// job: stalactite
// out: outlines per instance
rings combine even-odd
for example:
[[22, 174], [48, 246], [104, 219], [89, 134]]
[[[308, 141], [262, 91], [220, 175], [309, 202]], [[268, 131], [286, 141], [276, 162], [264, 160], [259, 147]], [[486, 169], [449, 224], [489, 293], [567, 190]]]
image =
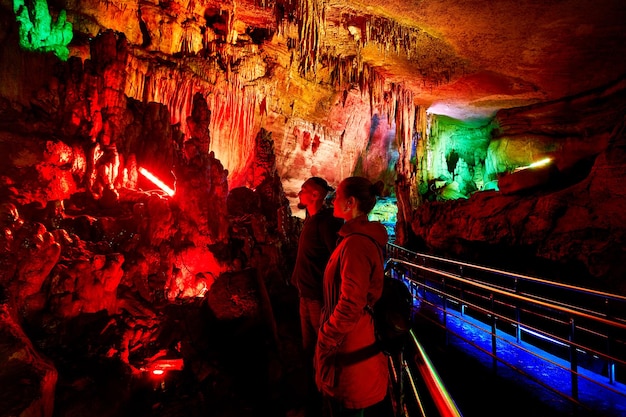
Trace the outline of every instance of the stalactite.
[[259, 127], [256, 93], [253, 89], [245, 89], [237, 80], [229, 84], [226, 90], [211, 95], [208, 107], [214, 110], [211, 122], [211, 132], [212, 136], [211, 149], [233, 176], [233, 182], [232, 186], [241, 185], [242, 179], [238, 177], [250, 158], [254, 143], [255, 134]]
[[410, 157], [411, 141], [413, 136], [414, 116], [413, 96], [411, 92], [402, 88], [397, 88], [397, 102], [395, 124], [396, 122], [396, 142], [399, 153], [397, 170], [400, 172], [407, 172], [410, 162]]
[[[378, 50], [385, 55], [392, 54], [406, 57], [406, 59], [414, 63], [424, 79], [424, 83], [431, 83], [435, 86], [451, 82], [454, 75], [465, 71], [465, 63], [457, 57], [453, 48], [419, 29], [402, 25], [392, 20], [380, 16], [364, 15], [360, 13], [359, 18], [359, 24], [361, 35], [357, 48], [357, 55], [360, 49], [371, 43], [377, 46]], [[423, 54], [419, 53], [425, 48], [437, 48], [439, 52], [439, 61], [433, 62], [422, 62]], [[346, 13], [342, 21], [347, 31], [354, 22], [356, 13]]]
[[299, 29], [299, 71], [305, 78], [311, 70], [315, 74], [319, 60], [319, 52], [322, 45], [320, 44], [324, 27], [324, 9], [325, 5], [324, 0], [304, 0], [299, 3], [298, 14], [297, 18]]
[[126, 70], [127, 75], [124, 90], [125, 95], [140, 101], [143, 101], [148, 81], [150, 77], [149, 70], [149, 65], [147, 62], [138, 59], [132, 55], [131, 55], [127, 61]]
[[236, 1], [233, 1], [232, 6], [232, 12], [228, 13], [227, 28], [227, 37], [226, 41], [230, 44], [235, 44], [237, 41], [237, 32], [234, 28], [235, 17], [236, 13], [237, 5]]
[[277, 30], [278, 34], [283, 35], [287, 33], [291, 33], [290, 27], [297, 21], [297, 9], [296, 0], [289, 0], [285, 1], [281, 1], [275, 8], [274, 7], [276, 16], [277, 24]]
[[[227, 79], [213, 60], [209, 61], [193, 58], [184, 58], [178, 62], [178, 68], [166, 67], [160, 64], [133, 57], [127, 61], [127, 81], [124, 93], [129, 97], [146, 102], [156, 102], [165, 104], [170, 112], [170, 124], [177, 125], [184, 135], [188, 135], [187, 118], [192, 111], [194, 94], [200, 93], [206, 98], [207, 104], [212, 113], [210, 124], [211, 140], [211, 150], [235, 178], [240, 175], [252, 153], [254, 138], [259, 127], [258, 85], [247, 88], [242, 84], [242, 79], [255, 79], [258, 75], [253, 62], [245, 64], [240, 69], [243, 74], [232, 72]], [[228, 65], [233, 67], [232, 56], [228, 55]]]
[[204, 38], [194, 18], [181, 23], [181, 26], [183, 30], [182, 36], [180, 38], [180, 45], [179, 50], [182, 55], [185, 56], [193, 55], [200, 51], [205, 45]]
[[322, 61], [324, 65], [330, 68], [330, 84], [337, 90], [348, 88], [352, 85], [357, 84], [361, 87], [361, 91], [363, 91], [361, 80], [361, 69], [355, 63], [355, 57], [348, 57], [344, 58], [331, 55], [325, 55], [323, 61]]

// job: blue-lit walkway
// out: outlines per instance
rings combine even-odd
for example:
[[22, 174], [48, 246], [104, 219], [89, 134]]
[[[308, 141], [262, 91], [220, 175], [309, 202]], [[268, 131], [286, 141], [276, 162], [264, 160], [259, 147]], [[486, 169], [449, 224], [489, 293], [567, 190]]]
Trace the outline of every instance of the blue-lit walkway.
[[[503, 332], [498, 333], [497, 345], [498, 355], [504, 362], [513, 364], [528, 375], [523, 374], [498, 360], [495, 372], [490, 354], [491, 340], [488, 326], [467, 316], [460, 319], [448, 314], [447, 325], [449, 330], [447, 338], [442, 328], [418, 319], [416, 323], [416, 332], [464, 417], [518, 417], [566, 417], [570, 416], [591, 417], [626, 417], [626, 385], [614, 382], [615, 393], [611, 393], [597, 385], [596, 381], [608, 384], [607, 378], [584, 368], [579, 367], [579, 396], [580, 406], [575, 406], [568, 400], [547, 387], [555, 389], [567, 396], [571, 394], [571, 377], [568, 371], [569, 363], [546, 352], [538, 352], [537, 348], [523, 342], [518, 344], [515, 338]], [[538, 359], [537, 355], [550, 359], [554, 364]]]
[[421, 343], [462, 416], [467, 417], [575, 417], [626, 417], [626, 297], [592, 289], [414, 252], [391, 244], [388, 248], [387, 274], [405, 282], [413, 295], [414, 303], [415, 336]]

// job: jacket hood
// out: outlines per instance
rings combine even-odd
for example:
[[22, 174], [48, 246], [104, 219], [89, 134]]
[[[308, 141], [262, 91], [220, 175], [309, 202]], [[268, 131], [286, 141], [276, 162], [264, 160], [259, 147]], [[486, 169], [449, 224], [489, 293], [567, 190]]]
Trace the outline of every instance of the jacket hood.
[[380, 246], [384, 248], [388, 242], [388, 234], [386, 229], [379, 221], [369, 221], [366, 215], [361, 215], [345, 223], [339, 231], [339, 235], [344, 238], [352, 234], [361, 234], [369, 236], [377, 242]]

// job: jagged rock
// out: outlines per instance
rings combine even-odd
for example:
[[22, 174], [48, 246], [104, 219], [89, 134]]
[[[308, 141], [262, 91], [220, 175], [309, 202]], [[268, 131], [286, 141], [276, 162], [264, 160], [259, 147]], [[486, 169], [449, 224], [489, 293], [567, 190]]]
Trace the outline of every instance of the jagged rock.
[[238, 187], [232, 189], [229, 193], [227, 201], [228, 212], [232, 216], [242, 217], [247, 215], [260, 213], [261, 207], [260, 195], [254, 190], [247, 187]]
[[38, 353], [27, 336], [12, 316], [7, 304], [0, 304], [0, 382], [3, 388], [0, 394], [0, 400], [3, 415], [12, 416], [52, 417], [55, 403], [55, 391], [58, 374], [52, 362]]
[[[615, 208], [626, 203], [621, 183], [624, 173], [623, 144], [626, 139], [623, 125], [615, 131], [610, 145], [596, 160], [587, 178], [573, 185], [554, 183], [546, 185], [540, 194], [517, 193], [504, 195], [493, 192], [476, 194], [468, 200], [425, 204], [415, 210], [412, 225], [413, 233], [424, 241], [425, 246], [434, 251], [477, 261], [483, 264], [499, 264], [503, 267], [544, 275], [548, 278], [590, 286], [598, 286], [617, 291], [624, 286], [622, 277], [625, 271], [619, 259], [625, 255], [623, 242], [626, 237], [626, 214]], [[549, 269], [540, 267], [543, 260], [553, 263]]]
[[262, 293], [260, 288], [255, 269], [248, 269], [237, 272], [228, 272], [223, 274], [217, 279], [208, 295], [208, 305], [219, 320], [232, 320], [241, 318], [245, 318], [253, 321], [261, 317], [262, 303], [268, 301], [261, 298]]
[[[548, 274], [547, 278], [574, 281], [581, 285], [600, 286], [615, 290], [623, 287], [624, 268], [619, 260], [624, 255], [623, 244], [626, 234], [626, 215], [616, 208], [625, 204], [622, 182], [626, 158], [623, 151], [625, 140], [623, 111], [626, 84], [622, 81], [609, 88], [561, 102], [504, 111], [498, 115], [498, 137], [507, 137], [509, 142], [506, 152], [518, 153], [526, 165], [532, 162], [532, 150], [546, 145], [546, 136], [555, 135], [563, 139], [553, 142], [550, 162], [542, 167], [522, 169], [499, 178], [500, 192], [491, 191], [476, 193], [467, 201], [424, 203], [414, 210], [411, 223], [415, 246], [454, 256], [459, 256], [486, 264], [501, 263], [505, 267]], [[549, 122], [564, 104], [574, 116], [567, 121]], [[589, 141], [580, 137], [581, 125], [588, 136], [596, 139]], [[538, 266], [547, 262], [553, 264], [544, 270]], [[402, 210], [407, 211], [405, 199]]]

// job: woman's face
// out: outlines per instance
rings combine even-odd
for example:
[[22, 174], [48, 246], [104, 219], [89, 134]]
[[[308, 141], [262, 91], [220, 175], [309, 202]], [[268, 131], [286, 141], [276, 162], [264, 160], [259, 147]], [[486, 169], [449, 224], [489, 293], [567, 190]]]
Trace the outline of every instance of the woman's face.
[[333, 213], [334, 217], [341, 218], [345, 220], [349, 220], [352, 219], [352, 212], [351, 207], [353, 198], [346, 198], [345, 193], [345, 187], [343, 183], [340, 183], [336, 191], [333, 206]]

